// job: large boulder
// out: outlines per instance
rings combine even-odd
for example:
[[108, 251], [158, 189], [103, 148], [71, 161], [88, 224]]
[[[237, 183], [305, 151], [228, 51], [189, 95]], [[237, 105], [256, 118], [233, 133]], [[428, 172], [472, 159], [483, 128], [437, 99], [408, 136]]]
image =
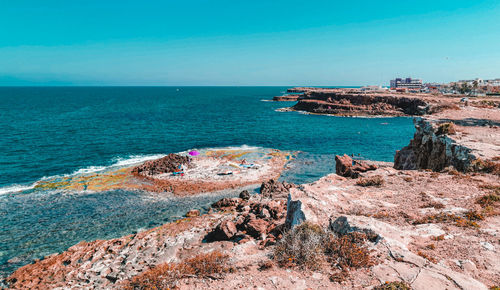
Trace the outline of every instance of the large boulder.
[[207, 239], [207, 240], [212, 241], [220, 241], [229, 240], [233, 238], [236, 234], [237, 232], [236, 225], [230, 220], [224, 220], [218, 225], [216, 227], [213, 231], [208, 234]]
[[266, 220], [259, 218], [252, 214], [250, 214], [245, 221], [245, 226], [246, 232], [250, 235], [255, 238], [260, 238], [267, 233], [267, 231], [269, 224]]
[[344, 154], [343, 156], [335, 155], [336, 167], [336, 174], [344, 177], [348, 177], [355, 178], [359, 177], [360, 173], [365, 172], [372, 170], [376, 170], [378, 166], [362, 161], [358, 160], [354, 160], [349, 156]]

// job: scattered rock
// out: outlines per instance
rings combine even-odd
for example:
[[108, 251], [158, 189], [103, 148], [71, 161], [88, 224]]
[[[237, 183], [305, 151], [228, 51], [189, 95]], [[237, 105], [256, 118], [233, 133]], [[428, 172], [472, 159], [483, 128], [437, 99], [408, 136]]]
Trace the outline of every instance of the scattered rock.
[[230, 240], [235, 236], [237, 232], [236, 225], [230, 220], [224, 220], [218, 225], [216, 227], [212, 232], [207, 235], [206, 239], [210, 241], [219, 241]]
[[211, 205], [212, 208], [218, 208], [216, 209], [231, 207], [235, 207], [240, 204], [241, 200], [242, 199], [236, 198], [224, 198], [216, 202]]
[[248, 220], [245, 223], [245, 227], [248, 234], [257, 239], [260, 238], [267, 233], [267, 228], [269, 224], [266, 220], [257, 218], [253, 215], [252, 214], [248, 216]]
[[186, 213], [186, 217], [193, 217], [200, 216], [200, 211], [198, 210], [191, 210]]
[[295, 185], [290, 183], [282, 182], [277, 181], [277, 180], [272, 179], [262, 183], [260, 190], [261, 196], [267, 198], [271, 198], [284, 197], [289, 193], [290, 189], [290, 188], [295, 187]]
[[244, 200], [249, 200], [250, 198], [250, 192], [249, 194], [248, 190], [242, 190], [244, 191], [240, 192], [239, 197], [240, 198]]
[[367, 162], [357, 160], [353, 160], [350, 156], [344, 154], [343, 156], [335, 155], [336, 165], [336, 174], [345, 177], [358, 178], [361, 172], [365, 172], [371, 170], [376, 170], [378, 167], [375, 165], [368, 164]]

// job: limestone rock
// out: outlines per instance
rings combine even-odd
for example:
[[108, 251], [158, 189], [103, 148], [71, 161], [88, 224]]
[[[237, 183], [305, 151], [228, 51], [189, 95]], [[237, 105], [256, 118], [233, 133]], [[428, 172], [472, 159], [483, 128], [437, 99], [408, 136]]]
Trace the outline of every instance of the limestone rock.
[[285, 226], [287, 229], [291, 229], [300, 224], [306, 221], [317, 222], [317, 220], [315, 216], [307, 204], [303, 202], [300, 198], [302, 192], [297, 190], [288, 195], [287, 204], [287, 212], [285, 222]]
[[394, 159], [394, 168], [401, 170], [430, 169], [434, 171], [440, 171], [449, 166], [452, 166], [458, 170], [464, 172], [468, 171], [472, 163], [476, 158], [471, 152], [469, 148], [459, 145], [447, 135], [436, 135], [436, 129], [433, 123], [425, 119], [415, 120], [416, 132], [409, 145], [396, 152]]

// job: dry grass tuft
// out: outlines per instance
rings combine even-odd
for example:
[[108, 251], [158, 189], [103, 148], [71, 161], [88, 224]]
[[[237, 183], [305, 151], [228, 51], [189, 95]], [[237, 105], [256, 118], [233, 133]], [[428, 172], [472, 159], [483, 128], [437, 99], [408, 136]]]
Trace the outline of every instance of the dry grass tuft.
[[431, 240], [436, 241], [443, 241], [445, 239], [445, 235], [443, 233], [442, 235], [436, 236], [431, 236]]
[[328, 257], [328, 259], [334, 266], [339, 267], [344, 270], [369, 267], [375, 264], [370, 255], [370, 251], [363, 245], [367, 238], [365, 234], [356, 232], [353, 232], [338, 238], [331, 236], [329, 238], [325, 245], [325, 251]]
[[312, 270], [316, 270], [324, 266], [324, 263], [328, 261], [331, 265], [344, 271], [355, 268], [371, 267], [374, 263], [369, 251], [364, 244], [369, 238], [366, 233], [355, 232], [349, 233], [340, 237], [336, 237], [332, 234], [326, 233], [322, 228], [317, 225], [306, 222], [285, 233], [283, 237], [274, 248], [273, 256], [278, 265], [282, 267], [299, 267]]
[[421, 206], [421, 208], [428, 208], [443, 209], [445, 207], [442, 203], [436, 202], [429, 202]]
[[229, 271], [227, 264], [229, 256], [216, 251], [208, 254], [201, 254], [189, 259], [183, 261], [179, 263], [168, 263], [162, 264], [150, 269], [135, 277], [123, 288], [128, 289], [170, 289], [176, 287], [179, 280], [190, 277], [205, 278], [212, 278], [216, 275], [220, 275]]
[[374, 287], [373, 290], [410, 290], [412, 289], [410, 285], [408, 283], [401, 281], [395, 281], [391, 282], [385, 282], [384, 284]]
[[356, 185], [366, 187], [371, 186], [375, 186], [379, 187], [383, 185], [385, 182], [381, 175], [375, 175], [375, 176], [364, 178], [360, 178], [356, 183]]
[[440, 214], [430, 215], [424, 216], [423, 218], [416, 220], [413, 223], [414, 225], [430, 223], [455, 223], [456, 226], [463, 227], [469, 227], [478, 228], [479, 226], [476, 222], [470, 219], [461, 217], [454, 214], [442, 213], [438, 213]]
[[339, 270], [341, 271], [337, 271], [332, 274], [331, 274], [329, 278], [331, 282], [337, 283], [341, 283], [345, 281], [350, 277], [350, 273], [348, 271], [344, 270]]
[[457, 130], [456, 131], [456, 126], [452, 123], [444, 123], [439, 125], [436, 131], [436, 135], [446, 135], [444, 134], [451, 135], [456, 134]]
[[500, 162], [496, 162], [491, 160], [483, 160], [479, 158], [472, 162], [472, 169], [477, 172], [481, 172], [488, 173], [500, 176]]
[[499, 195], [495, 193], [490, 193], [492, 194], [487, 194], [480, 197], [476, 200], [476, 203], [480, 205], [480, 206], [484, 208], [489, 206], [493, 206], [497, 203], [500, 202], [500, 195]]
[[324, 242], [326, 234], [320, 226], [306, 222], [285, 233], [282, 239], [275, 245], [273, 256], [278, 265], [282, 267], [293, 267], [298, 266], [304, 268], [315, 270], [319, 268], [324, 260]]
[[418, 254], [420, 256], [433, 263], [437, 263], [437, 260], [436, 259], [421, 251], [418, 251], [417, 255]]

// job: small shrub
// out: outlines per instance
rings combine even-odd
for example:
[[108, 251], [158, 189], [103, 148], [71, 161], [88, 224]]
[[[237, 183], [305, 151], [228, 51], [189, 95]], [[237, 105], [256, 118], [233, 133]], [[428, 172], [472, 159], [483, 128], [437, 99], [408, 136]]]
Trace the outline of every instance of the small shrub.
[[391, 282], [385, 282], [384, 284], [374, 287], [373, 290], [410, 290], [412, 289], [410, 285], [408, 283], [401, 281], [395, 281]]
[[324, 258], [324, 242], [326, 235], [322, 228], [320, 226], [306, 222], [285, 233], [282, 239], [275, 245], [273, 256], [278, 265], [282, 267], [293, 267], [297, 266], [314, 270], [319, 268]]
[[457, 130], [456, 131], [456, 126], [452, 123], [444, 123], [439, 125], [436, 131], [436, 135], [444, 135], [446, 134], [451, 135], [456, 134]]
[[440, 214], [423, 216], [423, 218], [416, 220], [413, 223], [414, 225], [430, 223], [455, 223], [456, 226], [463, 227], [479, 227], [479, 226], [476, 222], [453, 214], [441, 213]]
[[264, 261], [260, 263], [259, 264], [259, 270], [262, 271], [267, 270], [273, 268], [274, 265], [272, 261], [266, 260], [268, 261]]
[[328, 260], [335, 266], [339, 267], [344, 270], [347, 270], [351, 268], [358, 268], [369, 267], [374, 264], [369, 251], [363, 244], [366, 239], [366, 235], [361, 233], [353, 232], [338, 238], [330, 236], [325, 246], [326, 253], [328, 256]]
[[436, 263], [437, 262], [435, 258], [432, 257], [421, 251], [417, 251], [419, 252], [417, 254], [422, 257], [433, 263]]
[[491, 193], [480, 197], [476, 200], [476, 203], [480, 205], [480, 206], [484, 208], [486, 207], [495, 205], [498, 202], [500, 202], [500, 195], [499, 195], [495, 193]]
[[337, 271], [332, 274], [331, 274], [329, 278], [331, 282], [337, 283], [341, 283], [345, 281], [350, 277], [350, 273], [349, 272], [345, 270], [340, 270], [342, 271]]
[[475, 221], [484, 220], [484, 216], [480, 213], [474, 210], [471, 210], [465, 213], [465, 217], [470, 221]]
[[372, 186], [378, 186], [376, 187], [382, 186], [385, 182], [381, 175], [375, 175], [375, 176], [364, 178], [360, 178], [356, 183], [356, 185], [365, 187]]
[[432, 236], [431, 239], [431, 240], [436, 241], [442, 241], [446, 238], [443, 237], [445, 237], [444, 233], [443, 235], [436, 236]]
[[430, 250], [434, 250], [436, 248], [435, 244], [429, 244], [425, 247]]
[[176, 287], [179, 280], [189, 277], [209, 278], [211, 276], [215, 274], [221, 274], [228, 271], [227, 264], [229, 258], [228, 256], [217, 251], [206, 254], [201, 254], [192, 258], [183, 261], [179, 263], [167, 263], [159, 265], [146, 271], [139, 275], [132, 278], [128, 284], [123, 288], [128, 289], [170, 289]]
[[428, 208], [443, 209], [445, 207], [442, 203], [436, 202], [429, 202], [421, 206], [421, 208]]
[[483, 160], [479, 158], [475, 159], [472, 163], [472, 169], [477, 172], [481, 172], [488, 173], [500, 176], [500, 162], [497, 162], [489, 160]]

